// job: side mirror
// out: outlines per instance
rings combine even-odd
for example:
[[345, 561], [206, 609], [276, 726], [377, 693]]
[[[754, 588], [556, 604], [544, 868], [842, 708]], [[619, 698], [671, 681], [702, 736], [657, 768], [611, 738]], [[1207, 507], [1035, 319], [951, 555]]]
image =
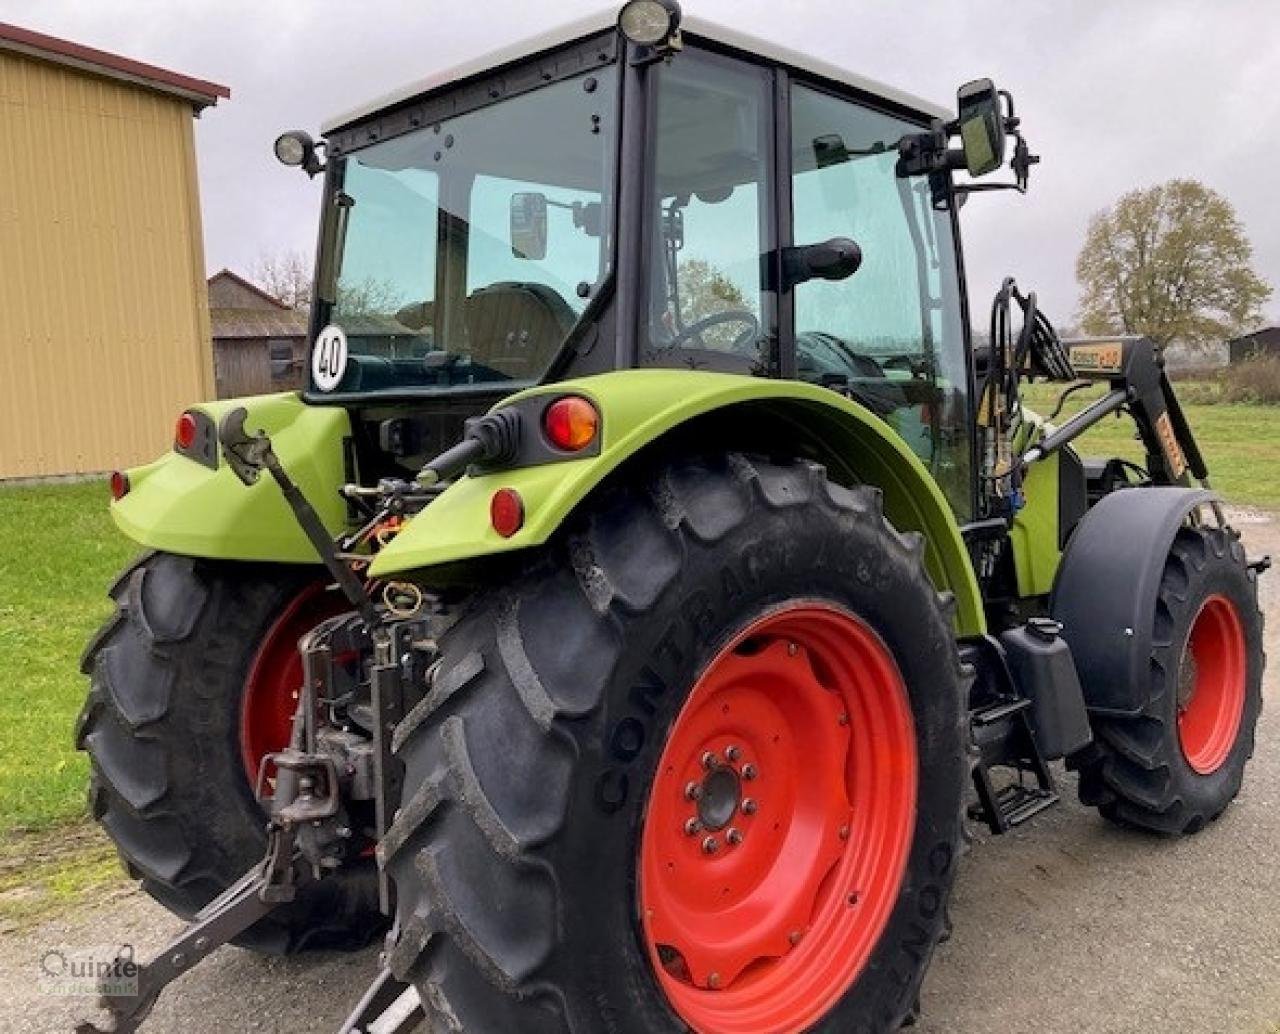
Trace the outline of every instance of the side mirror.
[[998, 170], [1004, 163], [1006, 140], [1005, 119], [1000, 95], [991, 79], [979, 79], [966, 84], [958, 90], [958, 123], [966, 169], [970, 176], [979, 177]]
[[548, 238], [548, 209], [546, 196], [540, 193], [520, 192], [512, 195], [510, 210], [510, 242], [513, 255], [516, 259], [541, 260], [546, 257]]
[[839, 281], [850, 277], [860, 268], [863, 258], [862, 250], [856, 242], [848, 238], [836, 237], [822, 243], [783, 249], [783, 267], [784, 287], [789, 288], [816, 279]]

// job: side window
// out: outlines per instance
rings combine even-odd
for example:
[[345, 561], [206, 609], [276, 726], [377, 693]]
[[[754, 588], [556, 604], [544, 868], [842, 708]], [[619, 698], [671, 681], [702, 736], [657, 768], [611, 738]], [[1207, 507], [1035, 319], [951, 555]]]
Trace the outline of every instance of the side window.
[[[366, 163], [365, 156], [356, 155], [347, 163], [343, 192], [360, 200], [351, 205], [333, 319], [344, 322], [349, 336], [363, 340], [367, 330], [371, 354], [395, 348], [381, 340], [386, 325], [402, 310], [429, 311], [434, 300], [437, 241], [435, 231], [439, 186], [437, 174], [412, 167], [394, 172]], [[353, 342], [353, 349], [361, 352], [362, 345]]]
[[746, 372], [759, 366], [767, 329], [762, 326], [761, 255], [768, 249], [768, 77], [758, 69], [722, 58], [690, 52], [659, 71], [656, 153], [656, 195], [652, 200], [656, 231], [650, 265], [646, 362]]
[[972, 506], [968, 384], [955, 249], [949, 212], [934, 211], [928, 179], [897, 177], [897, 142], [919, 126], [808, 88], [798, 87], [793, 91], [793, 217], [796, 244], [811, 244], [839, 236], [853, 238], [863, 251], [862, 267], [851, 278], [837, 282], [814, 280], [795, 288], [798, 374], [803, 379], [845, 391], [884, 418], [932, 470], [958, 514], [967, 518]]

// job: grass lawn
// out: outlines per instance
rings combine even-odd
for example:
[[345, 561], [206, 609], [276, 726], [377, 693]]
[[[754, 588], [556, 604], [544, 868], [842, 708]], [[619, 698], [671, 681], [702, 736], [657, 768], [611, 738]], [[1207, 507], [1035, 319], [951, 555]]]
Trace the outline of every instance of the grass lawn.
[[73, 726], [88, 686], [77, 668], [83, 646], [112, 607], [104, 593], [118, 571], [138, 550], [116, 531], [107, 513], [108, 491], [101, 481], [85, 483], [0, 488], [0, 702], [0, 835], [19, 829], [38, 829], [84, 815], [88, 764], [73, 746]]
[[[1250, 404], [1185, 404], [1188, 419], [1205, 456], [1213, 486], [1232, 504], [1280, 510], [1280, 405]], [[1077, 449], [1082, 455], [1118, 456], [1140, 463], [1145, 461], [1142, 446], [1133, 439], [1133, 421], [1124, 415], [1106, 418], [1080, 438]], [[1056, 385], [1034, 385], [1026, 392], [1028, 406], [1047, 417], [1054, 407], [1061, 388]], [[1106, 392], [1102, 385], [1071, 396], [1058, 423]]]

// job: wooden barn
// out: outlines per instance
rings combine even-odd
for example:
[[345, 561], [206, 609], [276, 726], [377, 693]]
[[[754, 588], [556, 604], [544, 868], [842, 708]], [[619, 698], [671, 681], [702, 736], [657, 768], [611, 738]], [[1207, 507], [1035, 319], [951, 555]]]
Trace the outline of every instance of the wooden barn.
[[298, 389], [303, 386], [306, 375], [306, 339], [308, 320], [305, 313], [290, 307], [230, 270], [223, 269], [208, 280], [209, 303], [217, 397], [228, 398]]

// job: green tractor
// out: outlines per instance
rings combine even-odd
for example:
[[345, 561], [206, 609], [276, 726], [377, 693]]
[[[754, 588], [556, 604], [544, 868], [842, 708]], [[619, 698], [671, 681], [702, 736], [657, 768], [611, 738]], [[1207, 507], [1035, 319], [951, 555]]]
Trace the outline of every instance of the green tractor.
[[[198, 404], [179, 416], [171, 453], [112, 478], [114, 521], [147, 552], [115, 584], [117, 611], [84, 655], [92, 686], [77, 735], [92, 759], [92, 810], [145, 890], [191, 924], [139, 975], [136, 995], [106, 999], [113, 1031], [135, 1030], [164, 985], [226, 941], [268, 951], [358, 947], [386, 934], [383, 968], [344, 1028], [514, 1033], [895, 1031], [915, 1015], [971, 821], [1003, 833], [1058, 801], [1053, 761], [1077, 771], [1080, 795], [1111, 821], [1162, 834], [1198, 833], [1236, 797], [1254, 741], [1263, 665], [1257, 575], [1222, 510], [1157, 348], [1142, 338], [1062, 343], [1034, 300], [1007, 280], [994, 301], [989, 347], [973, 347], [958, 228], [961, 203], [978, 191], [1025, 188], [1033, 163], [1009, 96], [982, 79], [959, 90], [958, 114], [733, 30], [683, 16], [672, 0], [633, 0], [622, 9], [460, 68], [333, 121], [318, 142], [298, 131], [277, 140], [278, 158], [324, 180], [308, 386], [302, 392]], [[1081, 459], [1072, 441], [1110, 413], [1131, 417], [1147, 462]], [[1105, 386], [1100, 399], [1058, 426], [1022, 405], [1030, 379]]]

